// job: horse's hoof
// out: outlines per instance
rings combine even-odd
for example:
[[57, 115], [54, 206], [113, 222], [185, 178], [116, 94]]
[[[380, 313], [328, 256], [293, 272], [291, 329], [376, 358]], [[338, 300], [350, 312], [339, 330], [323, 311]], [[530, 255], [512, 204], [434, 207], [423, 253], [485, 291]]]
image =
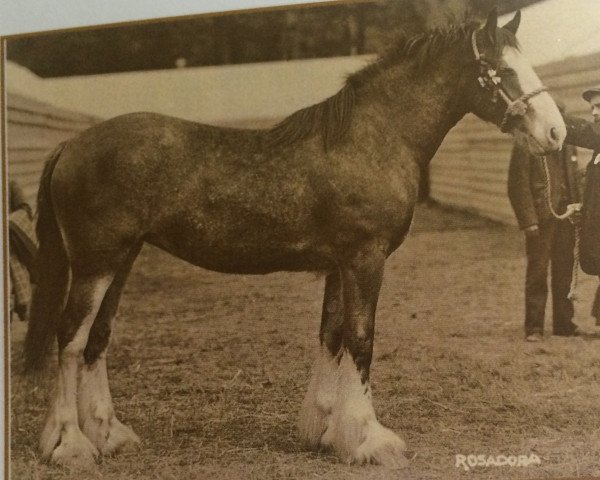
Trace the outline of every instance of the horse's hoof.
[[330, 429], [328, 428], [331, 421], [331, 413], [325, 411], [314, 402], [309, 402], [305, 401], [301, 410], [299, 423], [298, 424], [300, 438], [304, 446], [312, 450], [317, 450], [328, 445], [326, 441], [327, 433]]
[[391, 468], [400, 468], [407, 465], [407, 460], [403, 454], [406, 449], [406, 445], [404, 441], [392, 431], [382, 426], [377, 420], [369, 421], [365, 427], [365, 438], [355, 451], [351, 462], [361, 464], [376, 464]]
[[64, 433], [61, 437], [60, 442], [52, 452], [50, 458], [50, 462], [60, 465], [79, 470], [89, 470], [95, 468], [95, 459], [98, 455], [98, 451], [90, 441], [78, 430], [73, 430], [69, 433]]
[[336, 413], [332, 427], [327, 432], [331, 437], [332, 446], [341, 460], [349, 464], [376, 464], [391, 468], [398, 468], [406, 465], [407, 462], [403, 452], [407, 449], [405, 442], [391, 430], [381, 425], [377, 420], [370, 404], [357, 402], [345, 402]]
[[109, 419], [95, 418], [89, 418], [84, 422], [83, 431], [90, 441], [95, 445], [102, 455], [112, 455], [124, 451], [131, 451], [136, 449], [140, 443], [139, 437], [135, 434], [131, 428], [121, 423], [113, 414]]
[[104, 444], [100, 449], [101, 453], [104, 455], [112, 455], [120, 452], [133, 451], [137, 449], [141, 443], [140, 439], [131, 428], [123, 424], [114, 416], [110, 423], [110, 428]]

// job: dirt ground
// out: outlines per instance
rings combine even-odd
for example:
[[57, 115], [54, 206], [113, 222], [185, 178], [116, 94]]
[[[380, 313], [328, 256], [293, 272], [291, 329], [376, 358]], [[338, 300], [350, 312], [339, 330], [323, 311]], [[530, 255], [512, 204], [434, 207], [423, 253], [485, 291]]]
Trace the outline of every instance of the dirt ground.
[[[122, 300], [109, 359], [109, 372], [117, 414], [144, 439], [140, 450], [101, 460], [95, 471], [84, 474], [38, 463], [37, 440], [46, 409], [46, 385], [36, 385], [12, 373], [12, 479], [256, 479], [529, 479], [600, 475], [600, 417], [597, 413], [600, 394], [600, 339], [592, 334], [581, 338], [548, 337], [541, 345], [523, 342], [523, 238], [516, 228], [498, 225], [472, 216], [429, 206], [419, 208], [409, 239], [388, 261], [378, 312], [372, 380], [375, 407], [382, 423], [401, 434], [408, 443], [410, 461], [405, 469], [388, 470], [375, 466], [346, 466], [330, 454], [308, 452], [299, 445], [295, 424], [316, 352], [324, 278], [315, 275], [281, 273], [264, 276], [229, 276], [197, 269], [153, 248], [145, 247], [134, 268]], [[526, 467], [455, 467], [455, 454], [524, 455], [537, 454], [542, 464]], [[597, 279], [581, 275], [575, 322], [594, 333], [589, 308]], [[14, 322], [11, 343], [15, 363], [21, 348], [25, 326]]]

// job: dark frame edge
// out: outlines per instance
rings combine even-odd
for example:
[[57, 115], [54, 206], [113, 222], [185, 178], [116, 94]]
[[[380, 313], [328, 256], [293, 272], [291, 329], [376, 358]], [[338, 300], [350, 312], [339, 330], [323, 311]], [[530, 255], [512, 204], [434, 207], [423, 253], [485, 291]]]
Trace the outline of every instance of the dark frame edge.
[[0, 136], [2, 183], [2, 224], [3, 280], [3, 334], [4, 356], [3, 360], [4, 390], [3, 414], [4, 422], [4, 463], [3, 474], [6, 479], [10, 479], [10, 399], [10, 375], [9, 336], [10, 332], [9, 289], [8, 218], [8, 169], [7, 146], [7, 119], [6, 66], [6, 37], [0, 35]]
[[310, 1], [288, 5], [281, 5], [238, 9], [218, 12], [210, 12], [169, 16], [108, 23], [95, 24], [78, 27], [70, 27], [4, 35], [0, 35], [0, 38], [4, 41], [21, 38], [39, 36], [49, 34], [78, 32], [76, 31], [94, 30], [155, 23], [177, 21], [202, 17], [209, 17], [233, 15], [245, 13], [254, 13], [315, 7], [327, 7], [329, 6], [360, 3], [377, 3], [378, 0], [325, 0], [323, 1]]

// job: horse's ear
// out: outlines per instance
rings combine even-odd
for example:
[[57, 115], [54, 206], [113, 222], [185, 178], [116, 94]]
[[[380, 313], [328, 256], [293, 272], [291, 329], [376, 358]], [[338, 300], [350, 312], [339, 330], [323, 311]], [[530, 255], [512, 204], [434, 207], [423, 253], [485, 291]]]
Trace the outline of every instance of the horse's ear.
[[510, 20], [507, 24], [502, 27], [503, 28], [509, 31], [515, 35], [517, 31], [520, 24], [521, 18], [521, 11], [517, 10], [512, 20]]
[[483, 29], [487, 34], [489, 38], [493, 45], [496, 45], [497, 28], [498, 14], [497, 7], [494, 7], [490, 12], [487, 19], [486, 23]]

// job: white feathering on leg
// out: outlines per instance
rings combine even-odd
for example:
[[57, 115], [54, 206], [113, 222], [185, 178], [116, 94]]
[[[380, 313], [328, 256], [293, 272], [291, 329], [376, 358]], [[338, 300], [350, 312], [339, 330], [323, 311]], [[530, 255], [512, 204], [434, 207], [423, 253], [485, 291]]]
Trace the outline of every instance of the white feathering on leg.
[[83, 432], [103, 455], [109, 455], [121, 450], [131, 449], [140, 443], [139, 437], [128, 427], [122, 424], [115, 416], [109, 386], [106, 365], [106, 357], [104, 352], [93, 364], [83, 366], [81, 372], [81, 379], [79, 387], [78, 404], [79, 422]]
[[81, 319], [81, 323], [70, 342], [60, 351], [60, 357], [56, 392], [55, 397], [51, 404], [48, 417], [40, 439], [40, 447], [43, 459], [49, 459], [55, 463], [78, 468], [92, 468], [98, 452], [96, 448], [81, 431], [78, 423], [77, 402], [78, 378], [83, 360], [83, 351], [88, 340], [90, 330], [112, 278], [107, 276], [96, 279], [95, 289], [90, 297], [91, 305], [90, 311]]
[[299, 425], [300, 436], [302, 440], [308, 447], [315, 449], [321, 446], [328, 446], [328, 442], [332, 410], [336, 400], [337, 366], [336, 359], [329, 353], [325, 347], [321, 347], [321, 351], [313, 369], [313, 374], [300, 412]]
[[403, 465], [406, 461], [402, 453], [406, 447], [404, 442], [392, 431], [384, 427], [377, 421], [372, 403], [370, 385], [362, 383], [358, 370], [350, 354], [346, 350], [342, 356], [338, 370], [337, 381], [337, 396], [333, 411], [331, 431], [332, 444], [341, 459], [348, 463], [375, 463], [390, 467], [397, 467]]

